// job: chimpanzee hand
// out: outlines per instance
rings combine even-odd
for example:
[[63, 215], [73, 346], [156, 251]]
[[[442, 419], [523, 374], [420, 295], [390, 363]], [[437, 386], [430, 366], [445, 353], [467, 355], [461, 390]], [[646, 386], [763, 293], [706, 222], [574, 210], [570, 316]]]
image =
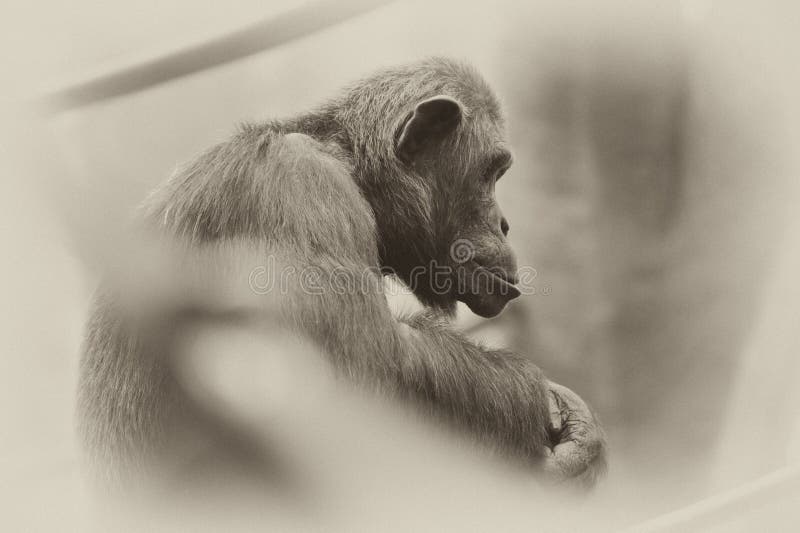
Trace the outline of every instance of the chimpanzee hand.
[[592, 411], [582, 399], [570, 389], [552, 382], [548, 382], [549, 390], [548, 394], [550, 415], [550, 448], [546, 450], [545, 471], [557, 479], [578, 485], [585, 488], [591, 488], [606, 471], [606, 446], [605, 435]]

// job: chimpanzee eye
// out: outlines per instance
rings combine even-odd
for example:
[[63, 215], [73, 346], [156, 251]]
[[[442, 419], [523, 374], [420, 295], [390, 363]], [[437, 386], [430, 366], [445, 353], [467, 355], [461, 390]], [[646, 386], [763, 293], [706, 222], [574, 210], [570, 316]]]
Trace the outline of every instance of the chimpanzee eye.
[[491, 156], [486, 167], [485, 178], [488, 181], [495, 182], [504, 175], [513, 162], [513, 155], [508, 151], [504, 149]]

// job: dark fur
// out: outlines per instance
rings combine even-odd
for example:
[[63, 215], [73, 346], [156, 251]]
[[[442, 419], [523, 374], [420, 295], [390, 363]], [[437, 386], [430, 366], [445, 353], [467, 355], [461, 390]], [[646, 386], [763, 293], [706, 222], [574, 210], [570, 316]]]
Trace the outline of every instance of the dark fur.
[[[146, 223], [195, 247], [242, 241], [277, 255], [284, 265], [317, 267], [325, 277], [336, 267], [359, 274], [368, 268], [389, 267], [408, 282], [412, 268], [436, 259], [448, 264], [448, 245], [459, 236], [494, 243], [499, 237], [499, 210], [486, 204], [477, 184], [488, 170], [486, 156], [503, 143], [503, 126], [498, 105], [488, 86], [471, 68], [449, 60], [438, 59], [382, 72], [349, 88], [339, 97], [316, 111], [286, 121], [244, 126], [232, 139], [214, 147], [178, 173], [148, 199], [142, 211]], [[447, 419], [482, 442], [533, 464], [539, 461], [547, 441], [548, 414], [543, 376], [531, 360], [506, 351], [485, 349], [452, 330], [441, 316], [454, 310], [456, 294], [436, 295], [424, 285], [416, 287], [417, 296], [434, 311], [409, 318], [410, 333], [390, 314], [377, 271], [370, 276], [368, 290], [310, 295], [294, 287], [281, 299], [282, 312], [297, 329], [320, 344], [342, 375], [391, 395], [412, 399], [428, 412]], [[146, 343], [126, 325], [110, 291], [100, 292], [90, 321], [82, 367], [80, 402], [83, 435], [97, 459], [117, 470], [133, 458], [165, 445], [173, 421], [188, 416], [165, 363], [166, 347]], [[463, 104], [463, 118], [452, 132], [423, 149], [410, 165], [394, 153], [398, 132], [418, 102], [436, 95], [448, 95]], [[488, 245], [487, 257], [509, 267], [514, 263], [501, 245]]]

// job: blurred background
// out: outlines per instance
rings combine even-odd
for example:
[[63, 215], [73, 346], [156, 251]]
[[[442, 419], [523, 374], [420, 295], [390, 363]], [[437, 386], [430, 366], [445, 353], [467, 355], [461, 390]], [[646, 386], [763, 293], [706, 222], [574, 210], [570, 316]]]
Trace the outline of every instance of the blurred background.
[[[345, 84], [378, 68], [434, 55], [454, 56], [475, 64], [504, 103], [516, 164], [498, 186], [498, 199], [512, 227], [510, 237], [521, 264], [536, 268], [535, 293], [516, 300], [500, 318], [485, 322], [460, 311], [459, 326], [478, 339], [529, 354], [550, 378], [577, 391], [598, 411], [609, 435], [611, 471], [591, 504], [604, 509], [602, 528], [633, 526], [788, 468], [800, 457], [800, 399], [798, 395], [800, 220], [795, 208], [800, 195], [800, 104], [800, 8], [796, 3], [695, 0], [668, 2], [602, 1], [542, 2], [343, 2], [367, 8], [331, 25], [324, 23], [333, 8], [319, 9], [320, 25], [265, 50], [110, 99], [55, 110], [40, 107], [40, 97], [71, 84], [213, 40], [270, 17], [309, 12], [309, 2], [101, 2], [78, 0], [65, 4], [4, 2], [0, 38], [3, 60], [0, 231], [4, 241], [2, 318], [0, 478], [22, 524], [46, 509], [47, 517], [78, 523], [91, 513], [83, 487], [73, 429], [74, 392], [83, 322], [102, 256], [110, 252], [133, 208], [179, 164], [232, 133], [238, 123], [291, 115], [321, 102]], [[796, 497], [795, 483], [782, 495]]]

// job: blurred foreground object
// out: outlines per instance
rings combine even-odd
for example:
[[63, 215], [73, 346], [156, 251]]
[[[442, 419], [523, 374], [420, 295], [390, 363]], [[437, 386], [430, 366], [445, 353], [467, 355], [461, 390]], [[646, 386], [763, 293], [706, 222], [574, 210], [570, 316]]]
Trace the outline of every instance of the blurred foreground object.
[[258, 22], [247, 27], [158, 57], [151, 57], [119, 68], [113, 72], [108, 72], [62, 87], [45, 96], [41, 103], [49, 112], [57, 112], [92, 104], [144, 90], [163, 83], [235, 61], [314, 33], [387, 4], [395, 0], [324, 0], [309, 3]]

